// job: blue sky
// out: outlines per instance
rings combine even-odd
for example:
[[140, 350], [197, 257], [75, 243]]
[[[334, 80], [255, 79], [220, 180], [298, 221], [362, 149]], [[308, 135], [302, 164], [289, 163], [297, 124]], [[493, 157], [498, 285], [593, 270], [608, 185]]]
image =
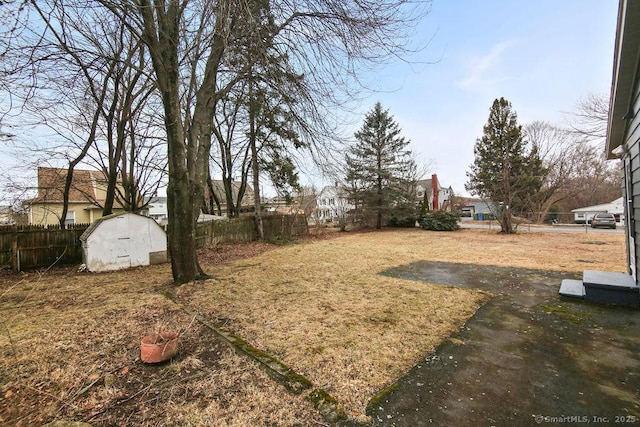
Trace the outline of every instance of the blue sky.
[[[590, 93], [608, 93], [611, 85], [613, 54], [618, 2], [614, 0], [433, 0], [430, 13], [422, 20], [417, 30], [415, 44], [420, 45], [430, 41], [428, 46], [410, 58], [412, 63], [397, 62], [375, 72], [372, 76], [379, 91], [366, 97], [354, 112], [352, 135], [361, 125], [364, 116], [378, 100], [393, 114], [403, 131], [403, 135], [412, 141], [412, 150], [430, 166], [426, 174], [437, 173], [442, 185], [452, 186], [457, 195], [466, 195], [464, 188], [466, 173], [473, 161], [473, 146], [487, 120], [491, 104], [495, 98], [504, 97], [511, 102], [521, 125], [538, 119], [564, 125], [576, 103]], [[0, 149], [0, 168], [6, 171], [16, 160], [3, 156]], [[320, 187], [317, 177], [302, 180]]]
[[432, 39], [428, 47], [412, 58], [414, 62], [431, 62], [431, 64], [393, 64], [380, 72], [377, 83], [381, 91], [370, 96], [361, 105], [362, 116], [378, 101], [389, 110], [403, 130], [403, 135], [411, 140], [413, 151], [432, 164], [430, 171], [437, 173], [441, 184], [453, 187], [456, 194], [465, 195], [466, 172], [473, 161], [473, 146], [488, 118], [490, 106], [495, 98], [504, 97], [511, 102], [521, 125], [538, 119], [564, 125], [578, 102], [589, 93], [610, 93], [618, 2], [613, 0], [538, 0], [534, 1], [506, 0], [434, 0], [429, 14], [419, 25], [416, 42]]

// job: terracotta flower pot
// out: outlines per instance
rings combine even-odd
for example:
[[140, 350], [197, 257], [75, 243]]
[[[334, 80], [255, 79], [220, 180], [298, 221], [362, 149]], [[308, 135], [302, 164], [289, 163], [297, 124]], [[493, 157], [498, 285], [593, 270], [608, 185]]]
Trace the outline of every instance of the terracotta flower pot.
[[164, 332], [166, 333], [153, 334], [143, 337], [141, 341], [140, 351], [141, 355], [141, 360], [146, 363], [159, 363], [170, 359], [176, 355], [178, 350], [179, 336], [177, 333], [169, 332]]

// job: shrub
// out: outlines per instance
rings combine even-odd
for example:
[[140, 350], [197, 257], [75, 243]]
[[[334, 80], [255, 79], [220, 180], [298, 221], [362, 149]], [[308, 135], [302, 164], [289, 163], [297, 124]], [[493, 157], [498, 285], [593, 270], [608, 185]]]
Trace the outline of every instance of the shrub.
[[391, 211], [387, 224], [390, 227], [415, 228], [416, 224], [417, 218], [415, 210], [412, 206], [407, 206], [403, 205], [397, 207]]
[[454, 231], [459, 229], [460, 216], [458, 212], [440, 211], [433, 211], [424, 213], [420, 219], [419, 223], [422, 228], [427, 230], [442, 231]]

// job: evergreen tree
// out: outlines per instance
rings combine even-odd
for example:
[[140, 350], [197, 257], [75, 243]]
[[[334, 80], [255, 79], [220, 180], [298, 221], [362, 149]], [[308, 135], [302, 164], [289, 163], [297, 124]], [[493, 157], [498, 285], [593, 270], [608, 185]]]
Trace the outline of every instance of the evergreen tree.
[[522, 127], [517, 124], [517, 115], [512, 109], [511, 103], [504, 98], [494, 100], [487, 124], [483, 127], [484, 135], [476, 141], [474, 148], [475, 160], [467, 174], [469, 181], [464, 185], [468, 191], [492, 202], [498, 207], [496, 215], [501, 225], [501, 231], [505, 233], [513, 233], [517, 227], [513, 220], [513, 213], [525, 212], [528, 208], [528, 202], [536, 192], [540, 190], [544, 173], [544, 168], [536, 147], [527, 152], [527, 142], [523, 140]]
[[366, 116], [362, 128], [354, 134], [358, 142], [350, 148], [346, 156], [346, 178], [349, 190], [349, 195], [356, 208], [361, 210], [369, 217], [375, 218], [375, 225], [379, 230], [387, 219], [392, 210], [410, 205], [415, 206], [415, 181], [416, 165], [412, 158], [412, 154], [408, 147], [410, 141], [400, 136], [401, 130], [387, 110], [383, 110], [382, 105], [378, 102]]

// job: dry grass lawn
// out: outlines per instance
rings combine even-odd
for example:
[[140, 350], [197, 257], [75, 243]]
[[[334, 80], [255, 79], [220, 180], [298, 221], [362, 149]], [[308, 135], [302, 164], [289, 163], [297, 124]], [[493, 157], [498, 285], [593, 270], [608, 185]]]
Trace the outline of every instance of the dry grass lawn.
[[555, 270], [580, 271], [585, 268], [584, 257], [595, 262], [600, 270], [622, 270], [623, 236], [598, 235], [597, 240], [612, 245], [594, 245], [594, 235], [570, 234], [553, 235], [536, 233], [502, 236], [494, 232], [465, 230], [455, 233], [434, 233], [412, 230], [360, 234], [304, 245], [289, 246], [213, 270], [213, 278], [204, 285], [196, 284], [181, 287], [178, 292], [180, 298], [203, 314], [220, 319], [226, 327], [261, 348], [275, 355], [336, 397], [350, 415], [365, 422], [364, 410], [368, 401], [377, 391], [391, 383], [458, 329], [488, 298], [487, 294], [451, 287], [433, 286], [379, 275], [384, 269], [421, 260], [426, 260]]
[[[159, 285], [168, 282], [171, 273], [166, 265], [105, 274], [77, 274], [71, 270], [61, 270], [45, 275], [29, 274], [8, 286], [5, 282], [0, 293], [0, 349], [0, 425], [38, 426], [55, 419], [82, 420], [97, 425], [225, 425], [236, 426], [280, 424], [293, 425], [301, 419], [322, 420], [314, 408], [300, 397], [293, 396], [273, 381], [256, 365], [239, 356], [211, 336], [211, 331], [194, 322], [178, 307], [156, 291]], [[172, 364], [159, 367], [146, 366], [139, 361], [139, 337], [162, 330], [179, 330], [182, 334], [180, 355]]]
[[[620, 234], [532, 233], [504, 236], [491, 231], [470, 230], [448, 233], [408, 230], [353, 234], [338, 238], [273, 248], [265, 252], [266, 245], [248, 246], [259, 254], [229, 262], [207, 264], [209, 257], [203, 257], [203, 268], [213, 276], [210, 280], [181, 286], [174, 291], [185, 304], [285, 362], [336, 398], [351, 418], [367, 422], [364, 410], [368, 400], [456, 332], [490, 296], [476, 291], [413, 282], [379, 275], [385, 269], [421, 260], [453, 262], [577, 272], [586, 268], [624, 272], [624, 236]], [[106, 274], [79, 274], [67, 268], [45, 274], [5, 275], [0, 286], [0, 424], [34, 425], [60, 418], [89, 421], [97, 425], [309, 425], [323, 422], [311, 405], [300, 396], [292, 396], [250, 362], [235, 354], [156, 290], [170, 283], [170, 267], [165, 265]], [[137, 338], [162, 328], [183, 330], [183, 346], [179, 357], [170, 364], [159, 367], [147, 367], [139, 362]]]

